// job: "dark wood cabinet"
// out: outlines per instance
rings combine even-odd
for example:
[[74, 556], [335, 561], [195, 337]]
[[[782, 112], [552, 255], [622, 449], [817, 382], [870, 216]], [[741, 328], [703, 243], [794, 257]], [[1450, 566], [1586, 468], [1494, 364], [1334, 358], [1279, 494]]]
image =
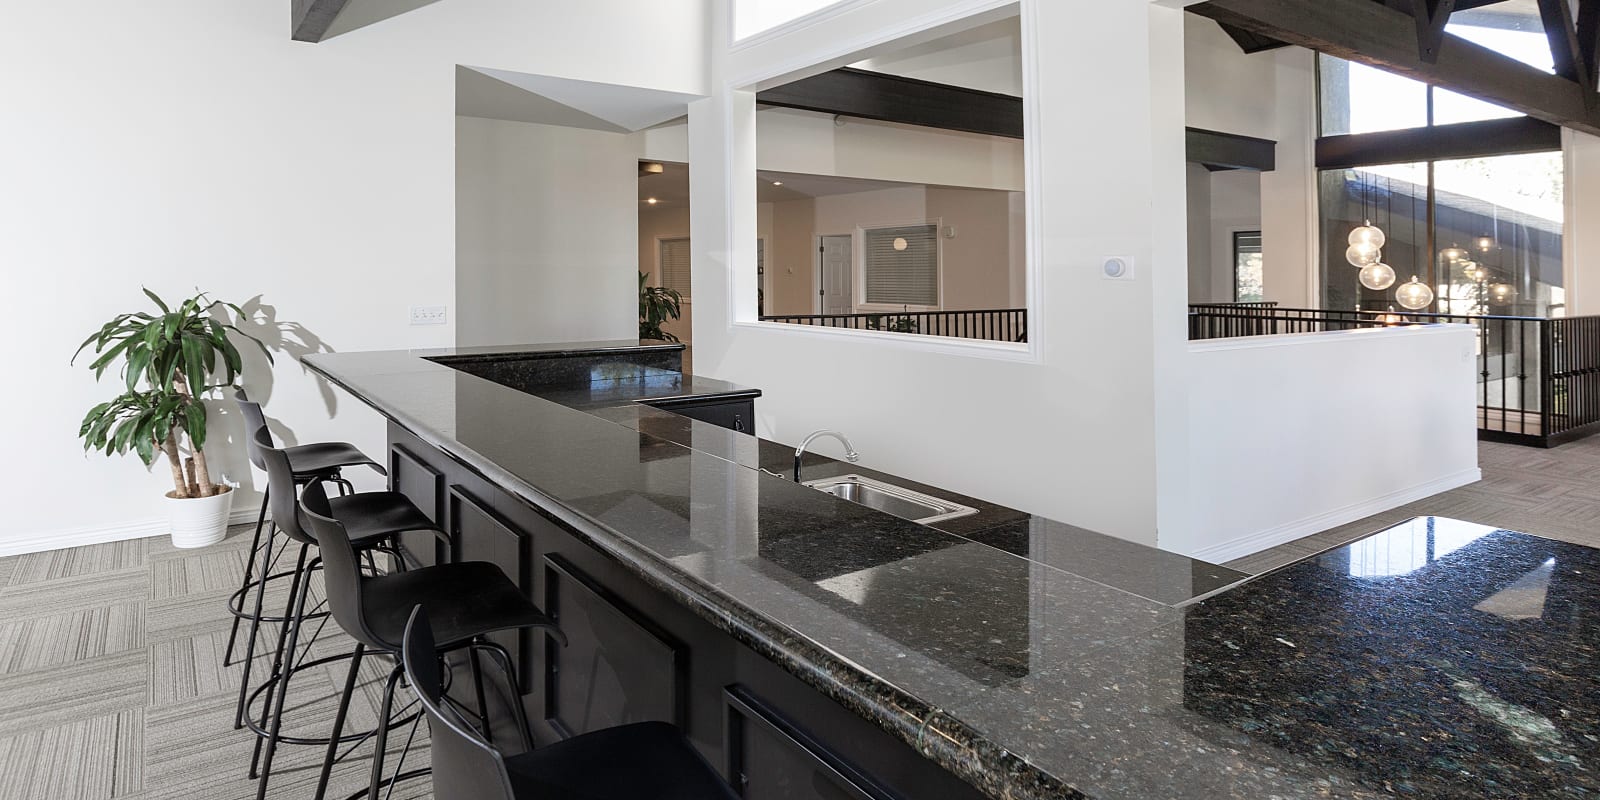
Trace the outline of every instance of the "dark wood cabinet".
[[933, 797], [943, 800], [976, 800], [981, 794], [858, 714], [837, 703], [652, 586], [539, 506], [502, 488], [398, 426], [390, 424], [391, 485], [440, 521], [453, 540], [451, 548], [434, 548], [430, 540], [408, 539], [406, 546], [430, 557], [494, 562], [551, 616], [569, 640], [564, 647], [540, 632], [517, 634], [501, 641], [518, 657], [522, 700], [539, 744], [613, 725], [646, 720], [666, 720], [679, 726], [696, 746], [748, 798], [793, 800], [886, 800]]
[[747, 433], [754, 432], [754, 397], [732, 397], [728, 398], [698, 399], [685, 401], [679, 400], [648, 402], [649, 405], [732, 430]]
[[639, 612], [558, 555], [545, 559], [544, 608], [568, 639], [567, 645], [546, 647], [545, 721], [562, 737], [624, 724], [645, 721], [667, 721], [681, 726], [685, 648]]
[[[404, 494], [437, 524], [444, 521], [442, 503], [445, 491], [444, 473], [418, 457], [417, 452], [391, 439], [389, 459], [389, 481], [391, 490]], [[443, 546], [432, 532], [411, 532], [400, 535], [400, 545], [414, 566], [427, 566], [448, 558], [448, 554], [439, 553]]]

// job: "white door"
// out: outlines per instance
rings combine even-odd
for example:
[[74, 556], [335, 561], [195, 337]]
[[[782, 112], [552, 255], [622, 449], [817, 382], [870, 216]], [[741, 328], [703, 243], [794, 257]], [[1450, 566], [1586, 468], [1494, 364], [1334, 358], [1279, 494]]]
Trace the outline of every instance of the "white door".
[[819, 292], [821, 313], [831, 315], [853, 313], [852, 236], [848, 235], [821, 236], [819, 273], [821, 277]]

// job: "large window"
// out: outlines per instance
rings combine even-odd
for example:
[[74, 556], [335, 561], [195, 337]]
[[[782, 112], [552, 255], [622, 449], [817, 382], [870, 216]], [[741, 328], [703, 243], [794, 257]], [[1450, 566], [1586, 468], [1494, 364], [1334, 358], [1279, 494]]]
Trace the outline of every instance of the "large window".
[[937, 226], [933, 224], [912, 225], [866, 229], [862, 233], [864, 248], [862, 264], [864, 289], [863, 300], [866, 305], [931, 308], [939, 306], [939, 254]]
[[[1435, 301], [1427, 310], [1450, 313], [1545, 316], [1562, 313], [1565, 304], [1562, 270], [1564, 168], [1557, 129], [1549, 125], [1503, 150], [1476, 149], [1472, 128], [1459, 125], [1449, 135], [1396, 146], [1405, 130], [1458, 123], [1487, 125], [1521, 115], [1492, 104], [1328, 56], [1320, 56], [1322, 128], [1325, 135], [1350, 134], [1329, 157], [1319, 147], [1321, 232], [1322, 306], [1335, 309], [1398, 307], [1395, 290], [1414, 276], [1434, 291]], [[1448, 31], [1542, 68], [1549, 68], [1549, 49], [1537, 19], [1514, 13], [1484, 14], [1481, 9], [1458, 14]], [[1368, 222], [1385, 232], [1382, 260], [1396, 273], [1393, 284], [1379, 289], [1364, 285], [1345, 255], [1351, 230]]]

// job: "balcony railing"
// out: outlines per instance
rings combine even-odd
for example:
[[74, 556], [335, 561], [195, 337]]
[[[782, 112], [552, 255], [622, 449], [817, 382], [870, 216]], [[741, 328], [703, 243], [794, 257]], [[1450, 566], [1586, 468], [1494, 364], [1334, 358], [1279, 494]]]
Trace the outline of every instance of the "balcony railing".
[[867, 313], [824, 315], [773, 315], [760, 317], [760, 321], [861, 330], [871, 330], [1009, 342], [1027, 342], [1027, 309], [948, 311]]
[[1283, 308], [1221, 304], [1190, 305], [1189, 334], [1190, 340], [1345, 330], [1402, 325], [1451, 323], [1475, 325], [1477, 332], [1477, 418], [1480, 438], [1550, 447], [1600, 431], [1600, 316], [1557, 318]]

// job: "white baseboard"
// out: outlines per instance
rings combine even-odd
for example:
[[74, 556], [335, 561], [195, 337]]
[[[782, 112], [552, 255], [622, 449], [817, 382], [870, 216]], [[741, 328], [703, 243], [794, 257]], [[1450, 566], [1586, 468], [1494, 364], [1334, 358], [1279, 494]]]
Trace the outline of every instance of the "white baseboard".
[[[162, 536], [168, 533], [168, 521], [164, 518], [111, 526], [92, 526], [17, 537], [0, 538], [0, 557], [16, 555], [156, 536]], [[260, 508], [259, 504], [248, 507], [232, 509], [229, 516], [229, 526], [256, 523]]]
[[1189, 553], [1191, 557], [1219, 564], [1256, 553], [1266, 549], [1368, 517], [1427, 497], [1482, 480], [1481, 470], [1475, 467], [1466, 470], [1392, 492], [1367, 500], [1211, 545]]

